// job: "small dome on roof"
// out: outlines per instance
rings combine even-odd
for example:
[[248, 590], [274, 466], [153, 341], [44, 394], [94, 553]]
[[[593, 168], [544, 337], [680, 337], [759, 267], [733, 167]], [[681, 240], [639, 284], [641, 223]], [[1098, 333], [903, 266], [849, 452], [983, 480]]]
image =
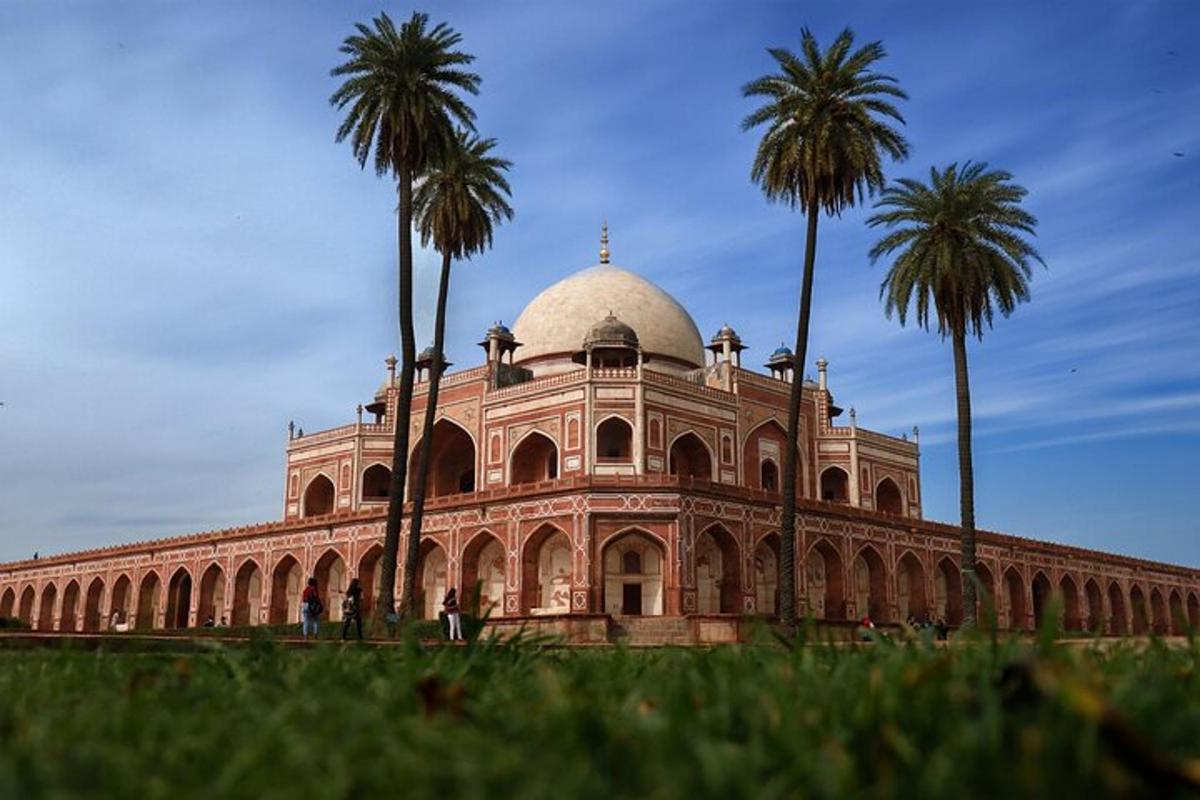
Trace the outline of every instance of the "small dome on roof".
[[500, 321], [498, 321], [488, 329], [488, 334], [495, 333], [506, 335], [511, 335], [511, 330]]
[[422, 350], [417, 357], [417, 361], [421, 361], [432, 360], [434, 353], [434, 349], [432, 345]]
[[610, 312], [604, 319], [591, 327], [583, 343], [584, 350], [599, 347], [623, 347], [635, 349], [639, 347], [639, 340], [637, 334], [632, 327], [621, 321]]
[[772, 352], [772, 358], [779, 357], [791, 357], [793, 354], [791, 350], [786, 345], [781, 343], [781, 345]]

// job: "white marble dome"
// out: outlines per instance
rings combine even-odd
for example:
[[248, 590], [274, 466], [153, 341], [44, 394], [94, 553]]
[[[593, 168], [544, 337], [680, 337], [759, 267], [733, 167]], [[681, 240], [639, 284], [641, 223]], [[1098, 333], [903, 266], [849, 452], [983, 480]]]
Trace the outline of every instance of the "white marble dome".
[[644, 352], [659, 367], [692, 368], [704, 365], [704, 347], [698, 328], [687, 310], [667, 292], [639, 275], [617, 266], [602, 264], [579, 271], [545, 289], [526, 306], [513, 327], [513, 334], [522, 345], [516, 352], [516, 364], [566, 359], [582, 349], [585, 338], [594, 325], [611, 313], [634, 330]]

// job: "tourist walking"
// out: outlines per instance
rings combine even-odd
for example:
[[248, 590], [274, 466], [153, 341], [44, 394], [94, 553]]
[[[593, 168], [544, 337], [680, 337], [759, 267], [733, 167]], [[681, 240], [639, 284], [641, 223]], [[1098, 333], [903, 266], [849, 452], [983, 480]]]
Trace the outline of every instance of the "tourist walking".
[[358, 577], [351, 580], [342, 604], [343, 623], [341, 638], [345, 642], [352, 621], [355, 622], [358, 641], [363, 639], [362, 626], [362, 597], [363, 591]]
[[456, 588], [451, 587], [446, 594], [443, 605], [449, 624], [449, 640], [454, 641], [459, 641], [463, 640], [461, 625], [461, 616], [457, 597]]
[[315, 578], [309, 578], [301, 599], [302, 623], [302, 633], [305, 639], [309, 638], [310, 631], [314, 638], [318, 637], [319, 625], [319, 617], [324, 609], [317, 590], [317, 582]]

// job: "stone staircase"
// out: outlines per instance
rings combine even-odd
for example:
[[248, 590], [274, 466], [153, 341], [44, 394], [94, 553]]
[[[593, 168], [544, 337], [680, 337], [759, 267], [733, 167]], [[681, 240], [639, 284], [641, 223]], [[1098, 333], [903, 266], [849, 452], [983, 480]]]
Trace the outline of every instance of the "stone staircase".
[[611, 617], [609, 629], [609, 640], [615, 643], [622, 643], [632, 646], [690, 645], [695, 642], [692, 622], [687, 618], [654, 616], [616, 616]]

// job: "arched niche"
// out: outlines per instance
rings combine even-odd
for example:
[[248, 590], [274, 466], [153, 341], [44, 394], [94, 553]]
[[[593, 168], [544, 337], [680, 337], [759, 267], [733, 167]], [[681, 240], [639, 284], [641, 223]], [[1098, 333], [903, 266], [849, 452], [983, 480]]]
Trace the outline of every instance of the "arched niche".
[[[463, 427], [448, 418], [444, 417], [434, 423], [425, 498], [433, 498], [474, 492], [477, 486], [476, 471], [477, 458], [475, 441]], [[409, 457], [408, 497], [413, 497], [422, 440], [417, 440]]]
[[676, 438], [670, 446], [668, 461], [669, 474], [696, 480], [714, 481], [713, 458], [707, 446], [695, 433], [687, 432]]
[[334, 509], [335, 489], [333, 482], [323, 474], [318, 474], [308, 484], [304, 492], [302, 504], [301, 516], [305, 518], [323, 516], [332, 513]]
[[718, 525], [710, 527], [697, 536], [694, 550], [697, 596], [697, 612], [703, 614], [735, 614], [741, 611], [740, 549], [734, 537], [724, 528]]
[[550, 525], [543, 525], [528, 537], [522, 550], [521, 605], [523, 613], [539, 615], [570, 613], [571, 605], [572, 550], [570, 540], [566, 533]]
[[514, 448], [510, 462], [510, 484], [515, 485], [528, 484], [557, 479], [559, 473], [558, 466], [558, 447], [552, 439], [538, 430], [530, 433]]
[[664, 614], [664, 550], [656, 538], [642, 531], [631, 530], [607, 542], [602, 552], [603, 576], [603, 607], [611, 615], [654, 616]]
[[633, 428], [624, 418], [612, 416], [600, 422], [596, 429], [596, 455], [599, 463], [627, 463], [632, 461]]
[[822, 471], [820, 478], [820, 498], [825, 502], [844, 504], [850, 504], [849, 475], [844, 468], [836, 466], [831, 466]]
[[258, 625], [262, 618], [263, 586], [263, 573], [258, 563], [252, 559], [246, 559], [235, 573], [234, 596], [231, 624], [235, 626]]
[[844, 620], [846, 616], [846, 597], [843, 584], [843, 562], [837, 549], [827, 540], [821, 539], [810, 548], [806, 557], [806, 584], [808, 596], [809, 612], [815, 619]]

